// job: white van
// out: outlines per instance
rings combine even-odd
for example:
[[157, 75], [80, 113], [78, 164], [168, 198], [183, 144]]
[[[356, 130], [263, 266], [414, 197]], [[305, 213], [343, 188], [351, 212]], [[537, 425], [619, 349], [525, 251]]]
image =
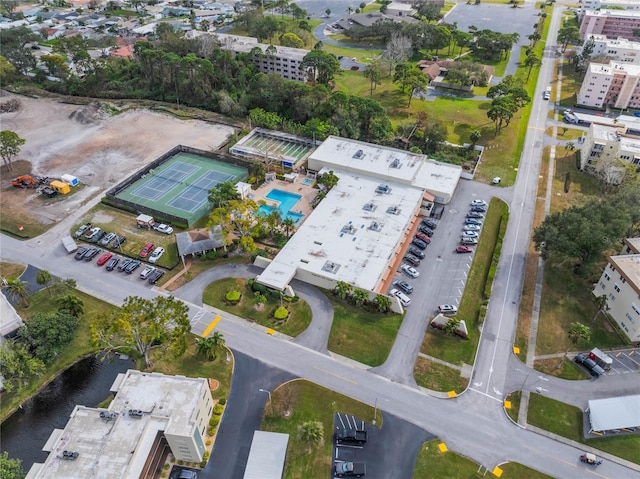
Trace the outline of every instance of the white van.
[[397, 289], [393, 289], [389, 292], [392, 296], [396, 296], [400, 301], [403, 307], [408, 307], [411, 303], [411, 299], [406, 295], [404, 293]]

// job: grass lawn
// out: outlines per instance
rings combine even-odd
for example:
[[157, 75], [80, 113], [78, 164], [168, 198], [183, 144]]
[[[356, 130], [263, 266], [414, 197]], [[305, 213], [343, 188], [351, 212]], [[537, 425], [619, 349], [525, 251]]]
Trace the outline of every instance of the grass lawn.
[[454, 391], [457, 393], [463, 392], [468, 383], [468, 379], [460, 376], [460, 371], [450, 367], [434, 362], [418, 356], [414, 369], [413, 375], [418, 385], [436, 391], [444, 391], [442, 392]]
[[4, 278], [17, 278], [26, 270], [26, 266], [19, 264], [3, 262], [0, 262], [0, 275]]
[[508, 415], [513, 421], [517, 423], [520, 407], [522, 396], [522, 391], [515, 391], [508, 394], [506, 401], [510, 401], [512, 407], [505, 409]]
[[[287, 450], [284, 479], [325, 479], [331, 468], [332, 458], [333, 415], [337, 412], [349, 414], [370, 422], [374, 414], [374, 408], [333, 391], [304, 380], [295, 380], [278, 387], [271, 395], [271, 403], [266, 408], [260, 430], [290, 434]], [[315, 446], [311, 446], [300, 439], [300, 428], [306, 421], [321, 422], [325, 440]], [[378, 426], [382, 424], [381, 415], [378, 414]]]
[[[392, 347], [403, 318], [402, 315], [390, 313], [386, 314], [366, 311], [342, 301], [327, 293], [334, 310], [334, 317], [328, 343], [328, 349], [336, 353], [370, 366], [378, 366], [385, 361]], [[361, 341], [365, 332], [366, 341]]]
[[[562, 148], [557, 148], [556, 153], [555, 170], [552, 187], [553, 191], [551, 198], [551, 212], [559, 211], [567, 208], [571, 206], [578, 206], [582, 205], [593, 198], [601, 195], [602, 190], [597, 179], [580, 171], [576, 167], [576, 152], [569, 152]], [[567, 173], [570, 174], [571, 182], [568, 194], [564, 192], [564, 186]]]
[[[479, 474], [479, 465], [471, 460], [449, 451], [445, 452], [440, 452], [438, 445], [442, 442], [437, 439], [423, 444], [417, 459], [414, 471], [413, 479], [449, 478], [462, 479], [474, 479], [480, 477], [494, 477], [493, 475], [484, 473]], [[501, 479], [546, 479], [551, 477], [517, 463], [507, 463], [500, 466], [503, 472]]]
[[[174, 267], [173, 271], [168, 271], [160, 283], [166, 280], [181, 269], [179, 262], [177, 247], [174, 234], [168, 235], [153, 230], [141, 229], [136, 228], [135, 214], [102, 204], [98, 204], [93, 208], [70, 229], [70, 235], [74, 233], [79, 225], [90, 222], [106, 231], [126, 236], [127, 240], [120, 248], [111, 251], [115, 254], [124, 254], [135, 259], [139, 259], [138, 253], [146, 243], [152, 243], [156, 246], [165, 247], [165, 252], [156, 265], [165, 268]], [[94, 245], [78, 239], [78, 245]], [[99, 244], [95, 246], [107, 250]], [[176, 227], [175, 233], [181, 232]]]
[[469, 334], [469, 339], [465, 340], [455, 337], [448, 336], [439, 331], [428, 329], [421, 346], [421, 352], [438, 358], [456, 365], [472, 364], [479, 339], [478, 324], [479, 311], [484, 299], [485, 286], [500, 227], [502, 215], [508, 211], [507, 205], [497, 198], [493, 198], [490, 203], [479, 242], [477, 246], [460, 305], [459, 305], [457, 318], [465, 320]]
[[[114, 306], [78, 291], [72, 293], [83, 301], [85, 312], [79, 323], [75, 337], [59, 355], [56, 361], [46, 368], [43, 376], [18, 393], [3, 393], [0, 405], [0, 422], [7, 418], [19, 405], [43, 388], [46, 384], [52, 380], [62, 371], [87, 355], [92, 353], [96, 350], [91, 346], [91, 340], [89, 324], [92, 319], [98, 315], [114, 310]], [[28, 317], [39, 312], [47, 313], [57, 311], [57, 306], [55, 302], [55, 296], [50, 295], [49, 290], [42, 290], [29, 297], [29, 308], [24, 308], [21, 303], [16, 309], [21, 316], [28, 321]]]
[[536, 360], [534, 364], [535, 369], [546, 374], [553, 375], [560, 378], [570, 380], [581, 380], [590, 379], [591, 377], [584, 369], [579, 367], [575, 362], [567, 358], [550, 358], [552, 359]]
[[560, 105], [564, 107], [571, 107], [575, 106], [578, 93], [580, 89], [586, 72], [576, 72], [574, 66], [569, 63], [567, 59], [563, 61]]
[[527, 419], [528, 423], [580, 443], [585, 444], [638, 464], [640, 464], [640, 456], [638, 452], [640, 448], [640, 436], [611, 436], [585, 440], [583, 436], [583, 413], [579, 408], [539, 395], [531, 395]]
[[[259, 310], [254, 301], [254, 294], [247, 284], [247, 280], [243, 278], [227, 278], [208, 284], [203, 293], [203, 303], [229, 312], [240, 317], [256, 322], [266, 327], [272, 328], [284, 334], [295, 337], [303, 332], [311, 322], [312, 316], [311, 309], [305, 301], [291, 302], [284, 301], [283, 304], [290, 310], [290, 316], [288, 320], [281, 324], [273, 318], [273, 312], [280, 304], [279, 299], [268, 297], [265, 305]], [[242, 295], [240, 302], [234, 306], [225, 300], [225, 295], [232, 290], [239, 291]]]
[[[557, 127], [557, 139], [566, 141], [571, 140], [576, 140], [580, 138], [584, 132], [580, 130], [567, 127]], [[545, 129], [545, 134], [551, 137], [553, 133], [553, 127], [549, 127]], [[566, 128], [566, 131], [563, 129]]]

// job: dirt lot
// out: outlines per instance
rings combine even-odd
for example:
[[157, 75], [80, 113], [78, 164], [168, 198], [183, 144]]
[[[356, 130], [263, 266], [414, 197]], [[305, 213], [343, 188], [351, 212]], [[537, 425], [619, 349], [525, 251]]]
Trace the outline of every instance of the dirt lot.
[[[96, 104], [85, 106], [65, 104], [52, 99], [35, 99], [19, 96], [22, 106], [19, 112], [0, 114], [1, 129], [14, 131], [27, 141], [17, 159], [31, 162], [32, 173], [55, 179], [66, 173], [76, 176], [84, 186], [72, 195], [52, 201], [44, 201], [32, 190], [24, 191], [11, 187], [8, 180], [17, 173], [3, 171], [0, 186], [0, 207], [5, 225], [9, 227], [14, 222], [21, 222], [27, 225], [50, 225], [73, 213], [78, 207], [106, 190], [171, 148], [179, 144], [207, 150], [216, 150], [233, 131], [231, 127], [197, 120], [183, 120], [147, 110], [131, 110], [115, 115], [108, 113]], [[4, 95], [0, 101], [4, 101], [14, 95]]]

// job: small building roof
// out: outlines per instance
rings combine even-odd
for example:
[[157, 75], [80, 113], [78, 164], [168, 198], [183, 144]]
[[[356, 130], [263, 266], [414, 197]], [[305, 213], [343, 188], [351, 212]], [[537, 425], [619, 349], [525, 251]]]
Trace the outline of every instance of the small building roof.
[[3, 337], [8, 336], [23, 325], [22, 319], [8, 300], [4, 293], [0, 293], [0, 343]]
[[610, 431], [610, 430], [636, 427], [640, 427], [640, 395], [634, 395], [632, 396], [614, 397], [589, 401], [589, 413], [591, 428], [592, 431]]
[[269, 265], [257, 278], [258, 282], [266, 286], [280, 291], [284, 290], [296, 273], [297, 268], [293, 265], [280, 262], [274, 260]]
[[289, 436], [288, 434], [260, 431], [255, 431], [244, 475], [244, 479], [281, 479], [283, 476], [285, 459]]
[[194, 254], [217, 249], [226, 245], [223, 235], [221, 226], [218, 225], [211, 229], [203, 228], [176, 234], [176, 238], [179, 256], [184, 256], [190, 254]]

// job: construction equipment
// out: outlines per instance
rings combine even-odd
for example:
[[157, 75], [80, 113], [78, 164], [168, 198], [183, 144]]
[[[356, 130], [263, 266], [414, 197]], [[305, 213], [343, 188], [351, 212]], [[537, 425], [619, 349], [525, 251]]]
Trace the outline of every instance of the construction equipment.
[[47, 177], [34, 177], [30, 175], [21, 175], [11, 180], [12, 186], [22, 188], [34, 188], [40, 185], [46, 184], [48, 181]]

